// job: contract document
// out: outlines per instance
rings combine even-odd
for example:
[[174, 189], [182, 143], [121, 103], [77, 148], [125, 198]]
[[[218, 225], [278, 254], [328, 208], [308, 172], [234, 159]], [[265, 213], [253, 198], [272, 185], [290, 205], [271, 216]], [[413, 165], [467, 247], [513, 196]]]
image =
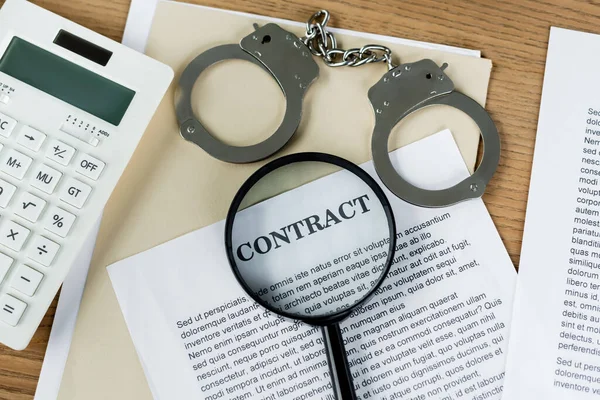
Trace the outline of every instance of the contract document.
[[[409, 205], [386, 191], [396, 217], [397, 229], [395, 262], [385, 281], [370, 301], [355, 311], [341, 326], [357, 396], [362, 399], [396, 400], [400, 399], [501, 400], [509, 325], [516, 273], [482, 200], [476, 199], [447, 208], [429, 209]], [[228, 263], [224, 246], [224, 223], [220, 222], [173, 240], [109, 266], [109, 275], [154, 398], [159, 399], [334, 399], [320, 328], [278, 317], [252, 301], [237, 282]], [[407, 179], [427, 189], [441, 189], [464, 179], [468, 172], [450, 132], [446, 130], [391, 153], [392, 161]], [[317, 190], [320, 179], [294, 189], [318, 210], [327, 202]], [[361, 251], [350, 251], [350, 257], [340, 260], [337, 253], [321, 262], [343, 269], [365, 264]], [[320, 289], [297, 275], [288, 283], [293, 290], [300, 290], [310, 284], [311, 290]], [[361, 166], [377, 180], [372, 161]], [[322, 178], [334, 185], [340, 171]], [[336, 234], [335, 240], [345, 241], [344, 234]], [[260, 203], [243, 211], [252, 212]]]
[[600, 174], [600, 82], [592, 78], [600, 61], [600, 36], [552, 27], [550, 37], [524, 234], [509, 350], [505, 399], [584, 400], [600, 398], [600, 188], [598, 184]]

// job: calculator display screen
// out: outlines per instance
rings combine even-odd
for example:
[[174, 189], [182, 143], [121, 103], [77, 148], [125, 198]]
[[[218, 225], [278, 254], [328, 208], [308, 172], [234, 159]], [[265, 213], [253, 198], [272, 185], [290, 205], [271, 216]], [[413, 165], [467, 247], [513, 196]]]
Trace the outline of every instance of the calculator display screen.
[[15, 36], [0, 60], [0, 71], [97, 117], [114, 125], [119, 125], [135, 94], [134, 91], [114, 82], [78, 65], [73, 63]]

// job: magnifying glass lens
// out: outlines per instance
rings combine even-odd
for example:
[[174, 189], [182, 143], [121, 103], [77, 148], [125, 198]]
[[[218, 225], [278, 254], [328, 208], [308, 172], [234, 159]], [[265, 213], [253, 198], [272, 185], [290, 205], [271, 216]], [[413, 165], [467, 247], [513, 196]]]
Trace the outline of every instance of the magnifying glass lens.
[[247, 180], [235, 197], [227, 216], [225, 238], [227, 254], [234, 274], [247, 293], [257, 302], [277, 314], [321, 326], [335, 397], [339, 400], [354, 400], [356, 397], [339, 323], [371, 296], [384, 280], [392, 263], [395, 244], [395, 222], [388, 200], [376, 182], [358, 166], [338, 157], [320, 153], [300, 153], [274, 160], [260, 169]]
[[263, 305], [289, 317], [306, 320], [322, 318], [344, 313], [368, 297], [387, 271], [386, 266], [391, 238], [387, 211], [372, 187], [353, 172], [325, 162], [315, 161], [303, 161], [289, 164], [273, 170], [260, 178], [244, 193], [234, 218], [231, 235], [238, 279]]

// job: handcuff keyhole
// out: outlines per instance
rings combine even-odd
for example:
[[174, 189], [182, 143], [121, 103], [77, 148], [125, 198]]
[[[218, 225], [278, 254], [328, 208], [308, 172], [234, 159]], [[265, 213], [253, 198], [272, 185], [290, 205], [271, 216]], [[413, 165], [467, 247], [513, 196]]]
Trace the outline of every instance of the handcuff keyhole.
[[261, 44], [265, 44], [270, 42], [271, 40], [271, 39], [270, 35], [265, 35], [262, 40]]
[[426, 75], [426, 79], [431, 79], [432, 78], [432, 74], [431, 73], [427, 73]]

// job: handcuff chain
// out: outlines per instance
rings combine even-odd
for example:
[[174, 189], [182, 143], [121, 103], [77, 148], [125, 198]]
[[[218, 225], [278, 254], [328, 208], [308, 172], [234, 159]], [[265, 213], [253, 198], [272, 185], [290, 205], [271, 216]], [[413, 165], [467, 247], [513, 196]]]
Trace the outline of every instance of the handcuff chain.
[[337, 47], [337, 41], [333, 33], [326, 29], [330, 18], [330, 13], [326, 10], [320, 10], [313, 14], [306, 22], [306, 35], [300, 39], [308, 48], [314, 56], [321, 57], [326, 65], [332, 67], [341, 67], [343, 66], [356, 67], [367, 64], [381, 62], [386, 62], [389, 71], [396, 67], [392, 60], [392, 53], [391, 49], [383, 45], [369, 44], [359, 48], [353, 48], [346, 50]]

